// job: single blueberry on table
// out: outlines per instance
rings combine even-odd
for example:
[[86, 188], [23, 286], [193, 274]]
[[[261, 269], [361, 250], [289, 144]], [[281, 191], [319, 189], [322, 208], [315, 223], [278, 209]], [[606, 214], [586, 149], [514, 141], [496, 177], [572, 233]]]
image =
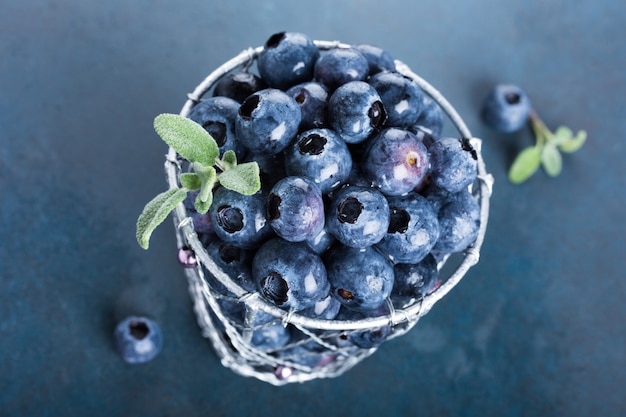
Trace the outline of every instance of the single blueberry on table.
[[237, 137], [245, 147], [254, 153], [271, 155], [281, 152], [297, 134], [301, 119], [301, 110], [294, 99], [281, 90], [270, 88], [256, 92], [247, 98], [239, 107], [235, 122], [235, 132]]
[[287, 90], [286, 93], [293, 98], [299, 106], [301, 111], [301, 120], [299, 130], [303, 131], [315, 128], [320, 128], [326, 126], [327, 110], [329, 95], [326, 87], [319, 83], [311, 81], [296, 85]]
[[212, 203], [209, 212], [215, 233], [220, 239], [239, 247], [248, 249], [257, 247], [263, 242], [273, 236], [273, 231], [266, 216], [266, 206], [267, 194], [262, 190], [252, 195], [244, 195], [220, 186], [215, 190]]
[[371, 86], [377, 91], [386, 110], [388, 119], [386, 126], [407, 128], [415, 124], [423, 108], [423, 98], [424, 94], [419, 86], [415, 81], [396, 72], [381, 72], [370, 77], [368, 81]]
[[227, 97], [211, 97], [202, 100], [193, 107], [189, 113], [188, 118], [203, 126], [206, 131], [213, 137], [218, 146], [220, 154], [228, 150], [234, 150], [238, 158], [243, 157], [245, 150], [243, 144], [236, 138], [235, 131], [235, 124], [240, 104], [236, 101]]
[[467, 138], [442, 138], [434, 143], [428, 148], [430, 157], [431, 168], [430, 175], [433, 182], [439, 187], [451, 192], [458, 192], [472, 184], [477, 176], [477, 152]]
[[329, 129], [311, 129], [300, 134], [284, 151], [285, 159], [285, 168], [288, 175], [293, 176], [304, 176], [314, 181], [319, 187], [322, 193], [326, 194], [345, 182], [352, 169], [352, 157], [345, 141], [335, 132]]
[[158, 355], [162, 348], [163, 340], [161, 330], [158, 324], [153, 320], [149, 318], [141, 316], [129, 316], [118, 323], [115, 329], [114, 334], [116, 347], [123, 360], [130, 364], [144, 363], [153, 359]]
[[381, 241], [377, 244], [377, 248], [389, 257], [393, 263], [416, 263], [423, 259], [432, 249], [439, 237], [440, 233], [439, 225], [436, 213], [427, 199], [416, 193], [411, 193], [401, 196], [392, 196], [388, 197], [390, 217], [388, 229]]
[[516, 131], [522, 128], [528, 120], [532, 109], [530, 101], [524, 90], [517, 86], [509, 84], [498, 84], [489, 93], [484, 100], [482, 108], [482, 117], [486, 124], [498, 131], [508, 133]]
[[328, 231], [340, 242], [344, 245], [356, 248], [364, 248], [379, 242], [386, 234], [389, 224], [389, 207], [386, 197], [379, 191], [370, 187], [347, 185], [336, 191], [327, 207], [326, 220]]
[[388, 128], [371, 138], [366, 142], [361, 164], [362, 173], [368, 179], [386, 195], [401, 195], [411, 191], [420, 183], [428, 171], [429, 167], [428, 153], [424, 144], [410, 131], [397, 128]]
[[366, 79], [369, 73], [369, 63], [363, 54], [354, 48], [333, 48], [320, 55], [314, 67], [314, 72], [315, 80], [325, 85], [331, 92], [342, 85], [352, 81], [362, 81]]
[[436, 209], [440, 228], [440, 236], [433, 248], [433, 252], [444, 253], [453, 253], [462, 251], [475, 241], [478, 235], [480, 223], [480, 207], [477, 201], [467, 189], [454, 193], [446, 192], [442, 190], [430, 193], [427, 198]]
[[427, 254], [420, 262], [412, 264], [407, 263], [397, 264], [394, 267], [394, 286], [390, 296], [395, 308], [405, 308], [427, 295], [435, 289], [438, 276], [437, 262], [435, 258], [432, 254]]
[[303, 243], [299, 242], [295, 243], [286, 241], [281, 238], [275, 238], [261, 245], [254, 256], [252, 264], [252, 274], [259, 292], [265, 299], [279, 307], [299, 311], [313, 306], [320, 300], [327, 296], [330, 289], [325, 266], [320, 257], [312, 251]]
[[278, 32], [269, 37], [258, 57], [257, 64], [259, 73], [262, 79], [271, 87], [285, 90], [297, 84], [309, 81], [313, 78], [315, 64], [320, 54], [318, 49], [314, 43], [307, 35], [296, 32]]
[[221, 96], [228, 97], [240, 103], [244, 101], [249, 96], [256, 92], [268, 87], [264, 81], [258, 76], [247, 71], [236, 72], [228, 73], [217, 82], [213, 92], [213, 96]]
[[333, 296], [346, 307], [359, 311], [376, 309], [383, 305], [386, 299], [391, 293], [394, 281], [393, 266], [387, 258], [371, 246], [363, 249], [353, 248], [340, 244], [332, 247], [325, 255], [325, 260], [328, 279], [330, 283]]
[[368, 62], [369, 68], [369, 76], [385, 71], [395, 71], [396, 69], [394, 60], [390, 53], [379, 47], [368, 44], [357, 44], [354, 48], [361, 52]]
[[364, 81], [353, 81], [340, 86], [331, 96], [328, 105], [328, 118], [329, 126], [342, 137], [344, 141], [350, 144], [361, 143], [374, 133], [378, 132], [384, 125], [387, 119], [387, 113], [379, 95], [374, 88]]
[[324, 226], [324, 204], [321, 191], [311, 178], [299, 176], [288, 176], [278, 181], [272, 188], [267, 199], [267, 217], [271, 226], [277, 235], [290, 242], [300, 242], [317, 236], [322, 230]]

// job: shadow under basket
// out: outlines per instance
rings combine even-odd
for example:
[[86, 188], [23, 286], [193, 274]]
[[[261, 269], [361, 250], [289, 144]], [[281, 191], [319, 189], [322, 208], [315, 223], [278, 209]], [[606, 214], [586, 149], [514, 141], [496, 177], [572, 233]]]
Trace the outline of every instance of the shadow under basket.
[[[469, 138], [478, 155], [477, 180], [469, 187], [480, 208], [480, 225], [476, 240], [464, 251], [450, 255], [439, 261], [439, 286], [433, 291], [402, 309], [395, 308], [387, 299], [387, 314], [358, 320], [332, 320], [316, 319], [281, 309], [265, 301], [259, 293], [246, 291], [228, 276], [211, 257], [196, 232], [183, 204], [177, 206], [173, 214], [178, 246], [190, 249], [196, 261], [195, 266], [184, 268], [198, 322], [204, 336], [209, 338], [223, 365], [244, 376], [252, 377], [276, 385], [339, 376], [375, 352], [380, 345], [360, 347], [348, 342], [350, 335], [367, 333], [372, 339], [384, 331], [385, 341], [405, 334], [441, 299], [457, 285], [469, 269], [478, 262], [487, 224], [493, 177], [487, 173], [480, 151], [482, 140], [473, 137], [456, 111], [439, 92], [400, 61], [395, 60], [397, 71], [415, 81], [441, 108], [461, 137]], [[249, 48], [223, 64], [204, 79], [189, 96], [180, 114], [186, 116], [223, 76], [231, 72], [251, 68], [263, 47]], [[255, 348], [250, 342], [256, 331], [279, 325], [290, 330], [290, 342], [276, 351], [266, 351]], [[184, 162], [171, 147], [164, 162], [169, 188], [179, 187], [179, 177], [184, 168]], [[321, 51], [349, 46], [337, 41], [314, 41]], [[250, 318], [259, 312], [271, 315], [274, 319], [257, 326], [247, 324], [255, 321]]]

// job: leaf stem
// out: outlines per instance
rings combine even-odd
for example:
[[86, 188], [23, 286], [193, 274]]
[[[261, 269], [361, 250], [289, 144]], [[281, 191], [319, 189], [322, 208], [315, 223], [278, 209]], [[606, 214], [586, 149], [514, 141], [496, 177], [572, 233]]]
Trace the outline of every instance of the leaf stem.
[[537, 113], [533, 109], [529, 115], [531, 126], [535, 135], [536, 142], [535, 146], [542, 148], [547, 141], [551, 140], [552, 134], [547, 127], [539, 117]]

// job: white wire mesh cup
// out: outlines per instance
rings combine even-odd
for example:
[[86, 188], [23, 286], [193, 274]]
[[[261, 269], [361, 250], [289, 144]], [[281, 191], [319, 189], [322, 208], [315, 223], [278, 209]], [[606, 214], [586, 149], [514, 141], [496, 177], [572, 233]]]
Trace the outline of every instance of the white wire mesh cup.
[[[379, 346], [361, 348], [345, 342], [350, 333], [368, 331], [375, 332], [382, 328], [390, 330], [386, 340], [405, 334], [441, 299], [457, 285], [469, 269], [478, 262], [487, 224], [493, 177], [487, 173], [480, 149], [482, 141], [473, 137], [462, 119], [442, 95], [401, 61], [396, 60], [396, 70], [415, 81], [441, 108], [462, 138], [471, 138], [471, 143], [477, 152], [477, 180], [469, 187], [480, 206], [480, 225], [476, 240], [465, 251], [445, 257], [438, 265], [440, 287], [404, 308], [398, 309], [388, 300], [388, 314], [357, 320], [334, 320], [316, 319], [281, 309], [265, 301], [259, 293], [245, 290], [221, 269], [207, 251], [196, 232], [183, 204], [177, 206], [173, 214], [178, 247], [187, 249], [195, 259], [195, 266], [184, 269], [198, 322], [205, 337], [209, 338], [223, 365], [243, 376], [253, 377], [275, 385], [339, 376], [375, 352]], [[226, 74], [251, 67], [262, 50], [263, 46], [248, 49], [226, 62], [205, 78], [189, 96], [180, 113], [186, 117], [193, 107]], [[249, 341], [255, 330], [275, 325], [290, 326], [299, 336], [281, 348], [281, 355], [255, 348]], [[179, 177], [184, 167], [184, 160], [170, 147], [165, 164], [167, 180], [170, 188], [179, 187]], [[225, 304], [241, 308], [245, 317], [249, 319], [259, 312], [269, 314], [272, 320], [256, 327], [251, 320], [235, 321], [225, 309]], [[335, 41], [314, 41], [321, 51], [350, 45]], [[316, 347], [305, 351], [296, 348], [305, 344]]]

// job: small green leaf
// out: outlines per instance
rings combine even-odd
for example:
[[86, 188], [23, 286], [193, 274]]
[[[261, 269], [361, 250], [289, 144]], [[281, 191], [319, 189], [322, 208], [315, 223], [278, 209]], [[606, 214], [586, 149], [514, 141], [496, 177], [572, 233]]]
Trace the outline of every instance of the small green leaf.
[[553, 135], [552, 139], [553, 143], [558, 145], [565, 142], [570, 141], [573, 135], [572, 130], [565, 126], [561, 126], [556, 129], [556, 130]]
[[201, 197], [201, 193], [200, 192], [196, 198], [195, 203], [195, 205], [194, 203], [195, 208], [198, 213], [203, 214], [207, 213], [211, 205], [213, 200], [213, 195], [212, 190], [210, 187], [208, 190], [208, 194], [204, 196], [202, 196], [206, 199], [203, 201]]
[[200, 179], [198, 175], [194, 173], [183, 173], [180, 177], [180, 181], [181, 185], [189, 190], [197, 190], [201, 188], [201, 183]]
[[562, 158], [560, 153], [556, 146], [552, 143], [548, 143], [543, 149], [541, 153], [541, 161], [544, 169], [549, 176], [555, 177], [561, 172], [562, 166]]
[[237, 158], [235, 152], [232, 150], [229, 150], [225, 151], [222, 157], [222, 162], [226, 169], [234, 168], [237, 164]]
[[541, 161], [541, 148], [536, 146], [526, 148], [519, 153], [510, 168], [508, 175], [510, 181], [515, 184], [518, 184], [523, 182], [531, 176], [539, 168]]
[[219, 180], [222, 186], [245, 195], [252, 195], [259, 191], [260, 187], [260, 177], [258, 164], [255, 162], [250, 162], [241, 164], [220, 174], [219, 176]]
[[569, 140], [559, 144], [559, 149], [564, 152], [568, 153], [572, 153], [576, 151], [581, 148], [587, 139], [587, 135], [586, 131], [582, 130], [583, 131], [579, 131], [575, 137], [570, 137]]
[[148, 249], [150, 236], [157, 226], [161, 224], [172, 210], [181, 202], [184, 200], [187, 194], [187, 190], [174, 188], [161, 193], [151, 200], [144, 208], [137, 221], [137, 228], [136, 237], [139, 244], [143, 249]]
[[217, 174], [215, 168], [211, 166], [205, 166], [198, 163], [194, 163], [193, 166], [194, 170], [198, 176], [201, 184], [200, 188], [200, 192], [197, 197], [203, 202], [207, 202], [210, 193], [211, 193], [217, 179]]
[[185, 117], [174, 114], [159, 114], [154, 121], [154, 128], [161, 138], [172, 148], [184, 158], [192, 162], [198, 162], [208, 166], [212, 166], [219, 155], [219, 150], [215, 141], [207, 131], [197, 123]]

